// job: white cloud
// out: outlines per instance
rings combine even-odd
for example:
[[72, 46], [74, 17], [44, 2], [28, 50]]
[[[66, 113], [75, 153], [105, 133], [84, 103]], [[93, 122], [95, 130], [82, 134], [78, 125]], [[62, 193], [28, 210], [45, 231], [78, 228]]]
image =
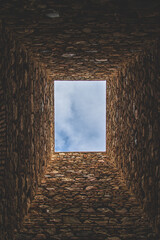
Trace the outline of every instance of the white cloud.
[[55, 81], [55, 144], [56, 146], [55, 150], [63, 152], [68, 151], [105, 151], [106, 133], [106, 82], [104, 81]]

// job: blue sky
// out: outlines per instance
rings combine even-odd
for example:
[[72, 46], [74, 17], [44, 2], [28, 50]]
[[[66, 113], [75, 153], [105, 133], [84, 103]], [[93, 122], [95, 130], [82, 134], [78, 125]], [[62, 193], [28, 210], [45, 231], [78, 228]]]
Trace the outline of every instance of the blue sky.
[[67, 152], [90, 151], [106, 151], [106, 81], [55, 81], [54, 89], [55, 109], [55, 152]]

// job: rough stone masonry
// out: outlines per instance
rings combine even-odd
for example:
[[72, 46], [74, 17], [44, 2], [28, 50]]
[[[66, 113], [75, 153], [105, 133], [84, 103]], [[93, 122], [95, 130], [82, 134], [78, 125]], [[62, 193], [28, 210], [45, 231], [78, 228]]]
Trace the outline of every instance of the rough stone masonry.
[[0, 233], [2, 239], [13, 239], [13, 230], [21, 225], [21, 221], [27, 213], [47, 165], [51, 158], [54, 147], [54, 107], [53, 96], [54, 80], [107, 80], [107, 105], [106, 154], [110, 159], [115, 161], [125, 179], [127, 185], [134, 193], [156, 232], [160, 229], [160, 178], [159, 145], [158, 103], [159, 91], [159, 35], [160, 5], [158, 1], [138, 1], [126, 0], [121, 3], [117, 0], [92, 1], [52, 0], [22, 1], [16, 0], [6, 2], [0, 1], [0, 46], [1, 50], [0, 67], [0, 188], [0, 222], [1, 226]]
[[135, 239], [148, 240], [157, 240], [156, 234], [153, 231], [142, 209], [134, 196], [128, 189], [119, 171], [115, 166], [114, 161], [111, 161], [106, 155], [106, 153], [100, 152], [84, 153], [70, 152], [72, 153], [54, 153], [52, 159], [48, 165], [43, 178], [27, 215], [24, 220], [22, 227], [15, 231], [15, 240], [27, 239], [38, 240], [38, 239], [55, 240], [112, 240], [131, 240]]

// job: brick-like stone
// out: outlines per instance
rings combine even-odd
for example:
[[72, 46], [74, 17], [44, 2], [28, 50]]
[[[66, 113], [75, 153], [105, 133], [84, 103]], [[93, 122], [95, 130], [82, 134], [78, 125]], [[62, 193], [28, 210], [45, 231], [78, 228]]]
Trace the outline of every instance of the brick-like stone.
[[[159, 65], [159, 58], [160, 54], [159, 50], [159, 46], [156, 44], [146, 50], [121, 69], [115, 77], [111, 78], [108, 86], [111, 92], [107, 91], [107, 146], [108, 152], [115, 160], [125, 176], [129, 186], [135, 193], [139, 201], [150, 218], [152, 223], [156, 227], [158, 217], [159, 219], [158, 190], [157, 185], [159, 177], [156, 173], [156, 170], [159, 166], [159, 157], [158, 150], [159, 138], [157, 129], [158, 123], [158, 87], [160, 78]], [[117, 78], [117, 84], [113, 84]], [[117, 110], [119, 116], [117, 119]]]

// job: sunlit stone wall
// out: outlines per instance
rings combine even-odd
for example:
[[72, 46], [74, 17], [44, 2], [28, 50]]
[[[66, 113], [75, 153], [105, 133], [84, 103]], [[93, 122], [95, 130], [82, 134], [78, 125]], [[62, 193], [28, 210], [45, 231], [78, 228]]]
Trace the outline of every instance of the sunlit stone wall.
[[107, 84], [107, 153], [116, 161], [117, 165], [125, 176], [128, 187], [134, 191], [139, 201], [156, 229], [160, 228], [160, 218], [159, 214], [160, 208], [160, 196], [158, 196], [158, 192], [160, 189], [160, 174], [159, 151], [159, 135], [158, 112], [158, 91], [160, 78], [159, 71], [159, 46], [156, 44], [152, 44], [143, 51], [133, 57], [128, 63], [124, 63], [118, 74], [110, 78]]
[[[5, 234], [4, 239], [13, 239], [12, 234], [15, 227], [20, 224], [30, 205], [30, 202], [35, 194], [37, 186], [40, 182], [41, 176], [46, 165], [51, 156], [51, 145], [53, 122], [53, 85], [48, 83], [46, 72], [41, 65], [34, 60], [31, 55], [25, 50], [8, 30], [4, 26], [1, 33], [1, 47], [3, 57], [1, 61], [1, 77], [4, 84], [4, 88], [6, 100], [5, 105], [6, 109], [7, 139], [7, 148], [5, 162], [0, 160], [0, 169], [4, 163], [5, 171], [5, 175], [2, 175], [3, 169], [2, 170], [0, 180], [3, 176], [3, 184], [2, 192], [6, 191], [3, 201], [0, 206], [0, 215], [3, 211], [3, 219], [0, 220], [3, 223], [1, 228], [4, 234]], [[2, 104], [0, 110], [4, 110]], [[1, 86], [0, 87], [0, 94], [2, 93]]]
[[75, 160], [82, 159], [92, 159], [96, 158], [94, 159], [104, 160], [109, 159], [106, 154], [105, 152], [62, 152], [58, 153], [54, 152], [52, 155], [52, 160], [58, 160], [62, 158], [65, 160], [66, 158], [66, 160], [71, 159], [77, 161]]

